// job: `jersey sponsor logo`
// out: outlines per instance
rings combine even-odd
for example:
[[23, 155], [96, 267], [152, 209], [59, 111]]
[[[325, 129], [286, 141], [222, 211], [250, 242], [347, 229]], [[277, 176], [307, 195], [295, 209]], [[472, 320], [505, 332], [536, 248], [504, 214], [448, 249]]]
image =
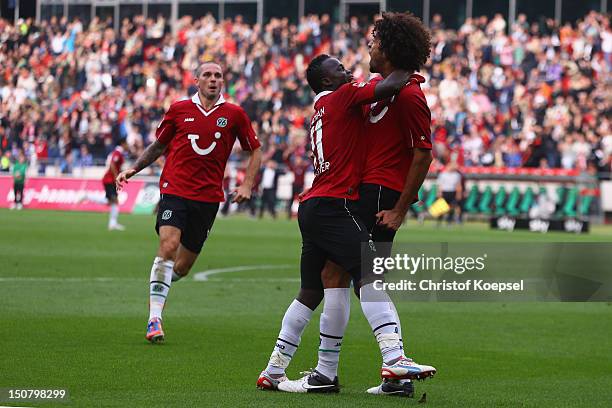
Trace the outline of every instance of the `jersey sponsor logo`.
[[360, 88], [364, 87], [369, 83], [365, 82], [361, 82], [359, 83], [355, 82], [351, 84], [353, 85], [352, 86]]
[[196, 119], [194, 118], [186, 118], [185, 117], [184, 122], [192, 122]]
[[371, 104], [370, 107], [371, 109], [369, 115], [369, 121], [374, 124], [380, 121], [385, 115], [389, 109], [388, 105], [394, 101], [395, 97], [394, 95], [388, 102], [384, 104], [377, 102]]
[[219, 117], [221, 118], [218, 118], [216, 123], [218, 127], [226, 127], [228, 122], [227, 118], [223, 117]]
[[172, 214], [172, 210], [165, 210], [162, 215], [162, 220], [167, 220], [171, 218]]
[[[196, 134], [188, 134], [188, 139], [190, 139], [193, 150], [199, 155], [200, 155], [204, 156], [209, 154], [213, 151], [216, 146], [216, 142], [214, 140], [208, 148], [202, 149], [198, 146], [196, 141], [198, 140], [200, 136]], [[218, 132], [215, 133], [215, 138], [219, 139], [222, 135]]]
[[372, 123], [374, 124], [378, 122], [384, 117], [388, 110], [389, 109], [388, 106], [386, 106], [377, 114], [373, 114], [373, 112], [370, 112], [369, 119], [370, 123]]

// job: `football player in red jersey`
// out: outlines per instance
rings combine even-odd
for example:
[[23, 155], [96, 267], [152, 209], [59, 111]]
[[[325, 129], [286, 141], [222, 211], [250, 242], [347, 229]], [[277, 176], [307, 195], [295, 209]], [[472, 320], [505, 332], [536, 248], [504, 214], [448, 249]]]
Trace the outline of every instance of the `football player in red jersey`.
[[117, 175], [118, 175], [125, 160], [123, 155], [127, 153], [128, 146], [126, 139], [122, 138], [117, 144], [115, 150], [111, 153], [107, 159], [107, 170], [103, 177], [102, 182], [104, 186], [107, 200], [109, 205], [109, 219], [108, 230], [124, 230], [124, 228], [118, 221], [119, 208], [117, 190], [114, 182]]
[[[397, 94], [408, 81], [409, 73], [404, 70], [396, 70], [381, 81], [366, 83], [350, 83], [352, 76], [337, 59], [322, 55], [312, 60], [307, 70], [308, 83], [316, 94], [310, 134], [314, 158], [315, 178], [311, 189], [303, 195], [297, 215], [302, 236], [301, 291], [286, 313], [278, 340], [268, 366], [260, 376], [257, 384], [262, 388], [274, 388], [288, 392], [338, 392], [337, 367], [342, 340], [348, 319], [349, 291], [335, 284], [323, 286], [321, 276], [325, 263], [329, 260], [339, 265], [350, 274], [360, 290], [362, 310], [373, 330], [379, 343], [383, 360], [395, 372], [416, 378], [436, 370], [428, 366], [422, 366], [403, 358], [393, 312], [387, 295], [376, 290], [373, 285], [371, 260], [376, 252], [368, 230], [356, 214], [355, 206], [366, 153], [366, 142], [362, 105], [382, 100]], [[301, 331], [294, 330], [309, 320], [312, 312], [320, 302], [323, 288], [325, 304], [321, 317], [319, 359], [316, 369], [299, 380], [289, 382], [284, 375], [284, 370], [300, 341]]]
[[88, 201], [103, 205], [107, 204], [109, 207], [109, 216], [108, 229], [121, 231], [126, 228], [118, 223], [119, 207], [117, 190], [115, 183], [115, 178], [120, 172], [123, 164], [125, 160], [124, 156], [128, 151], [128, 145], [125, 138], [121, 138], [117, 143], [116, 147], [108, 156], [106, 162], [106, 171], [102, 178], [102, 182], [105, 192], [105, 198], [96, 195], [86, 194], [79, 198], [79, 202]]
[[[392, 242], [395, 234], [424, 179], [431, 161], [430, 124], [430, 113], [419, 85], [424, 80], [419, 74], [412, 74], [408, 85], [399, 94], [371, 105], [367, 111], [366, 133], [367, 137], [367, 152], [363, 178], [359, 190], [358, 216], [362, 219], [374, 242]], [[375, 25], [374, 40], [370, 43], [371, 71], [380, 73], [385, 77], [398, 68], [413, 72], [421, 68], [428, 58], [430, 46], [429, 34], [421, 22], [412, 15], [387, 13]], [[287, 348], [281, 337], [289, 337], [295, 341], [290, 350], [294, 352], [307, 321], [304, 308], [299, 309], [294, 307], [299, 298], [287, 310], [275, 351], [282, 352]], [[326, 305], [336, 297], [347, 298], [350, 276], [343, 276], [342, 267], [328, 260], [321, 276], [324, 282]], [[425, 377], [435, 372], [434, 367], [416, 365], [404, 357], [402, 351], [401, 363], [389, 366], [384, 364], [381, 373], [386, 377], [403, 370], [419, 377]], [[385, 380], [380, 386], [369, 388], [368, 393], [410, 396], [413, 392], [410, 380]], [[275, 370], [282, 381], [284, 370], [290, 359], [288, 355], [280, 358], [273, 353], [271, 363], [261, 376], [268, 377], [267, 383], [278, 386], [270, 372]], [[335, 302], [336, 313], [341, 323], [348, 319], [350, 305], [348, 301]], [[396, 317], [387, 325], [393, 328], [399, 337], [400, 347], [403, 351], [399, 318], [393, 304], [389, 299], [389, 311]], [[292, 320], [292, 308], [303, 313]], [[378, 343], [384, 336], [374, 330]], [[322, 325], [320, 344], [324, 342]], [[416, 373], [415, 366], [421, 367], [421, 373]], [[391, 245], [386, 245], [382, 250], [389, 250]]]
[[[401, 225], [411, 204], [418, 199], [418, 192], [428, 172], [432, 159], [430, 130], [431, 114], [420, 86], [425, 80], [421, 75], [413, 73], [409, 84], [397, 95], [370, 107], [367, 116], [366, 128], [369, 149], [360, 188], [359, 215], [370, 232], [379, 252], [379, 256], [390, 256], [391, 246], [397, 231]], [[428, 58], [431, 46], [429, 33], [419, 19], [408, 13], [386, 13], [375, 23], [373, 38], [370, 42], [370, 70], [385, 77], [399, 67], [414, 72], [420, 70]], [[384, 378], [381, 385], [367, 389], [369, 394], [407, 396], [414, 392], [409, 379]], [[390, 303], [395, 314], [400, 344], [404, 351], [400, 319], [394, 304]], [[388, 368], [383, 364], [383, 373]]]
[[157, 215], [156, 230], [159, 235], [159, 248], [150, 274], [150, 312], [146, 336], [147, 340], [155, 343], [165, 340], [162, 325], [162, 311], [172, 282], [186, 276], [199, 254], [212, 228], [220, 203], [225, 200], [222, 185], [225, 166], [237, 138], [243, 150], [250, 154], [244, 182], [234, 192], [233, 201], [239, 203], [250, 199], [253, 182], [261, 164], [260, 143], [252, 128], [250, 120], [242, 108], [225, 101], [221, 92], [224, 85], [223, 70], [217, 63], [203, 63], [197, 70], [195, 82], [199, 91], [190, 98], [173, 103], [160, 123], [156, 132], [157, 139], [145, 151], [132, 167], [117, 176], [116, 182], [119, 189], [131, 178], [165, 153], [166, 160], [160, 179], [160, 189], [161, 197]]

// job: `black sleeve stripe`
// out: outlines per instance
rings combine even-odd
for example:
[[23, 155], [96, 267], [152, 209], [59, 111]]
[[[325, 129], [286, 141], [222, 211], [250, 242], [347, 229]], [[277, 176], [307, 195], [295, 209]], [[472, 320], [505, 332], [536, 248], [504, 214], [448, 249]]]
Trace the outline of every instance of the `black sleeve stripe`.
[[171, 288], [169, 287], [171, 286], [166, 283], [162, 281], [150, 281], [151, 284], [156, 283], [162, 284], [163, 285], [169, 288]]
[[283, 339], [279, 337], [277, 340], [281, 341], [285, 343], [294, 347], [298, 348], [299, 346]]
[[375, 332], [380, 329], [387, 326], [392, 325], [397, 325], [397, 323], [395, 322], [389, 322], [384, 324], [383, 324], [379, 326], [374, 329], [373, 328], [373, 332]]
[[343, 339], [343, 337], [341, 336], [335, 336], [329, 335], [322, 333], [320, 333], [320, 336], [328, 338], [337, 339]]

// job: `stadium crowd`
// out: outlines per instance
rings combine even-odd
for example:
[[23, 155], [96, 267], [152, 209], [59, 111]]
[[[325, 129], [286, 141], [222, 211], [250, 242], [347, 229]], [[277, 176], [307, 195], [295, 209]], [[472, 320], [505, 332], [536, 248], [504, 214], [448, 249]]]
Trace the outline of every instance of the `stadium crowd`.
[[[14, 25], [0, 18], [0, 149], [3, 170], [20, 149], [43, 171], [46, 163], [58, 164], [64, 174], [75, 168], [103, 162], [117, 140], [127, 137], [132, 156], [136, 156], [153, 140], [156, 126], [170, 103], [195, 92], [191, 73], [200, 61], [217, 60], [225, 66], [226, 97], [244, 107], [263, 143], [266, 159], [276, 162], [281, 168], [308, 157], [308, 123], [313, 97], [305, 80], [305, 69], [311, 56], [324, 52], [340, 56], [359, 81], [368, 78], [368, 25], [353, 16], [346, 25], [334, 24], [328, 15], [308, 15], [295, 26], [286, 19], [271, 19], [264, 27], [246, 24], [240, 16], [220, 22], [209, 15], [202, 18], [181, 17], [175, 35], [162, 15], [155, 18], [138, 17], [122, 20], [119, 32], [114, 32], [111, 20], [102, 21], [97, 18], [87, 25], [77, 19], [55, 18], [35, 24], [29, 19]], [[423, 86], [432, 114], [434, 155], [439, 162], [455, 161], [464, 166], [531, 167], [585, 169], [588, 163], [598, 166], [600, 173], [610, 172], [612, 149], [610, 74], [612, 70], [612, 32], [608, 16], [592, 12], [574, 24], [557, 25], [552, 19], [531, 23], [521, 14], [510, 29], [501, 15], [469, 19], [457, 30], [447, 30], [438, 14], [430, 22], [433, 39], [432, 55], [424, 73], [428, 81]], [[238, 151], [231, 159], [235, 164], [241, 160]]]

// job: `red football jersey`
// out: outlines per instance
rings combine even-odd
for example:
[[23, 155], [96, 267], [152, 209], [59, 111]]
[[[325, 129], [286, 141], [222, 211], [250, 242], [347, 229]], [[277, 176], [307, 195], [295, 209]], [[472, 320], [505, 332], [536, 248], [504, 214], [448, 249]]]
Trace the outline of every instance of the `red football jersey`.
[[311, 142], [314, 158], [315, 177], [311, 188], [303, 197], [302, 201], [315, 197], [327, 197], [344, 198], [354, 200], [358, 198], [358, 189], [365, 156], [364, 123], [362, 104], [374, 102], [375, 83], [349, 83], [341, 86], [334, 91], [325, 91], [316, 95], [314, 102], [315, 113], [311, 119], [310, 132]]
[[107, 158], [107, 170], [104, 175], [102, 179], [103, 184], [115, 184], [115, 177], [111, 170], [111, 165], [115, 168], [117, 175], [121, 170], [121, 168], [124, 162], [123, 149], [121, 146], [117, 146], [113, 152], [111, 152]]
[[[424, 78], [417, 74], [413, 74], [408, 85], [404, 87], [398, 95], [377, 103], [373, 103], [367, 111], [366, 130], [368, 151], [363, 176], [362, 182], [381, 185], [399, 192], [403, 189], [408, 172], [412, 162], [413, 148], [431, 149], [431, 114], [419, 84], [424, 82]], [[377, 83], [381, 78], [371, 81]]]
[[237, 137], [243, 150], [251, 151], [261, 146], [250, 123], [250, 121], [243, 109], [237, 105], [226, 102], [222, 95], [212, 109], [206, 111], [200, 101], [199, 95], [197, 92], [192, 98], [174, 103], [166, 113], [156, 132], [157, 140], [166, 145], [166, 161], [160, 179], [160, 192], [202, 202], [220, 202], [225, 201], [222, 186], [225, 166]]

